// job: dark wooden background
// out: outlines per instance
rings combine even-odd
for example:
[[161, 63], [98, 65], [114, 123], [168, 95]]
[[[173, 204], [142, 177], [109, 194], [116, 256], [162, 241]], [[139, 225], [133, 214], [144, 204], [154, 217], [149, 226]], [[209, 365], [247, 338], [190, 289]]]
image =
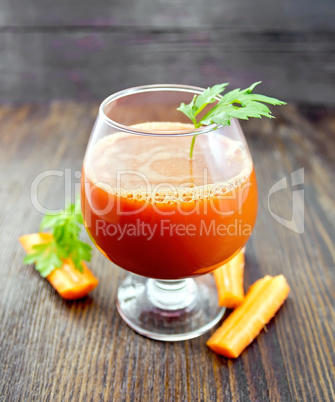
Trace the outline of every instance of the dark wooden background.
[[227, 81], [237, 86], [247, 86], [252, 82], [260, 80], [264, 82], [262, 90], [285, 100], [334, 105], [335, 67], [335, 5], [333, 0], [282, 0], [278, 1], [260, 0], [175, 0], [169, 1], [155, 0], [56, 0], [0, 0], [0, 101], [41, 101], [56, 99], [100, 100], [115, 91], [130, 86], [151, 83], [181, 83], [205, 86]]

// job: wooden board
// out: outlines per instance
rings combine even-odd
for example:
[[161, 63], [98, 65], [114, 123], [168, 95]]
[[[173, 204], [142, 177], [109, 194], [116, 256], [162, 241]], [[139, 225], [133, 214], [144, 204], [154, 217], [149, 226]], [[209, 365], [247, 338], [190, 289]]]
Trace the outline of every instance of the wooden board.
[[[31, 267], [22, 265], [23, 252], [17, 240], [20, 235], [37, 231], [41, 216], [33, 207], [30, 198], [31, 183], [38, 173], [51, 169], [70, 170], [72, 192], [78, 180], [74, 173], [79, 170], [98, 107], [97, 103], [54, 102], [43, 104], [4, 105], [0, 107], [0, 245], [1, 251], [0, 276], [0, 400], [7, 401], [82, 401], [111, 400], [180, 401], [211, 400], [240, 401], [329, 401], [335, 399], [334, 274], [334, 198], [333, 178], [335, 154], [335, 110], [302, 108], [291, 105], [275, 110], [276, 120], [255, 120], [242, 124], [254, 159], [260, 193], [258, 221], [246, 252], [246, 287], [265, 274], [285, 274], [292, 289], [289, 299], [267, 327], [268, 333], [262, 332], [254, 343], [235, 361], [217, 356], [206, 347], [207, 334], [191, 341], [172, 343], [156, 342], [137, 335], [120, 319], [115, 304], [117, 287], [124, 276], [123, 272], [94, 250], [91, 268], [101, 281], [98, 288], [84, 300], [66, 303]], [[300, 168], [305, 168], [305, 226], [303, 234], [297, 234], [282, 226], [270, 216], [267, 206], [267, 199], [270, 188], [278, 180], [286, 176], [290, 186], [290, 174]], [[64, 191], [71, 191], [70, 185], [64, 190], [64, 176], [41, 181], [38, 194], [40, 202], [49, 208], [62, 206]], [[270, 207], [278, 215], [290, 220], [292, 188], [272, 195]]]
[[14, 101], [31, 100], [65, 99], [74, 98], [84, 100], [97, 99], [101, 100], [117, 90], [132, 86], [154, 83], [177, 83], [206, 86], [221, 82], [229, 82], [236, 87], [248, 87], [252, 82], [263, 80], [262, 92], [287, 100], [303, 101], [309, 103], [334, 104], [335, 72], [334, 67], [335, 57], [335, 34], [275, 34], [245, 33], [215, 29], [215, 31], [197, 30], [174, 32], [158, 32], [154, 33], [143, 30], [97, 32], [85, 31], [55, 31], [35, 32], [34, 30], [25, 32], [17, 31], [0, 33], [0, 53], [6, 56], [0, 58], [0, 72], [1, 82], [0, 100], [10, 100]]
[[311, 0], [297, 1], [286, 0], [270, 3], [265, 0], [236, 0], [220, 1], [184, 0], [169, 2], [161, 2], [126, 0], [114, 0], [110, 4], [104, 0], [58, 1], [32, 0], [28, 3], [22, 0], [7, 0], [1, 5], [0, 22], [0, 101], [41, 101], [55, 99], [100, 100], [119, 89], [149, 83], [185, 83], [200, 86], [206, 86], [227, 81], [237, 86], [247, 86], [258, 79], [263, 81], [263, 92], [291, 101], [298, 101], [313, 104], [334, 104], [335, 72], [335, 33], [334, 28], [335, 8], [332, 0], [323, 0], [317, 3]]
[[294, 1], [286, 0], [270, 3], [266, 0], [254, 0], [247, 2], [243, 0], [211, 0], [207, 1], [199, 0], [174, 0], [169, 2], [146, 0], [114, 0], [110, 2], [103, 0], [90, 1], [86, 0], [76, 1], [60, 0], [56, 2], [43, 0], [30, 0], [28, 5], [25, 0], [4, 0], [1, 5], [0, 26], [5, 27], [33, 27], [37, 28], [50, 27], [111, 27], [115, 28], [126, 27], [140, 27], [150, 29], [174, 29], [181, 30], [187, 28], [223, 28], [246, 32], [251, 31], [263, 32], [268, 31], [277, 31], [281, 32], [290, 31], [334, 31], [334, 24], [335, 8], [332, 0], [322, 0], [317, 3], [311, 0], [298, 0]]

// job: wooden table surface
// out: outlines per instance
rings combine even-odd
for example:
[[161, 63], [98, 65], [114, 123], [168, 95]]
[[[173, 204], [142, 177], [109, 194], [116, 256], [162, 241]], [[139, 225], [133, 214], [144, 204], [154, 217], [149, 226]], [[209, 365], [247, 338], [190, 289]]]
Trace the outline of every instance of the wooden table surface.
[[[0, 401], [97, 401], [101, 400], [186, 401], [211, 400], [240, 401], [330, 401], [335, 399], [334, 278], [334, 232], [335, 210], [334, 205], [335, 111], [323, 108], [301, 107], [290, 105], [275, 110], [276, 120], [255, 120], [242, 124], [254, 158], [260, 193], [258, 220], [254, 233], [247, 246], [245, 286], [266, 274], [284, 274], [292, 288], [289, 299], [268, 326], [237, 360], [229, 360], [214, 354], [204, 345], [210, 334], [186, 342], [167, 343], [149, 340], [133, 332], [120, 318], [115, 303], [117, 288], [125, 273], [109, 262], [95, 249], [90, 266], [100, 280], [99, 286], [85, 299], [73, 302], [63, 301], [53, 289], [33, 268], [22, 264], [24, 253], [18, 242], [18, 236], [38, 231], [41, 215], [35, 210], [30, 197], [31, 183], [39, 173], [55, 168], [64, 175], [43, 179], [38, 190], [39, 203], [49, 208], [62, 206], [65, 191], [74, 191], [86, 146], [98, 107], [96, 103], [53, 102], [48, 104], [1, 105], [0, 110], [0, 172], [1, 182], [0, 237], [1, 257], [0, 308]], [[270, 205], [272, 212], [286, 219], [292, 219], [292, 190], [304, 190], [305, 204], [304, 233], [298, 234], [284, 227], [271, 216], [268, 209], [268, 193], [273, 184], [287, 175], [289, 187], [271, 196]], [[290, 174], [304, 167], [305, 184], [292, 189]], [[64, 189], [65, 174], [70, 181]]]

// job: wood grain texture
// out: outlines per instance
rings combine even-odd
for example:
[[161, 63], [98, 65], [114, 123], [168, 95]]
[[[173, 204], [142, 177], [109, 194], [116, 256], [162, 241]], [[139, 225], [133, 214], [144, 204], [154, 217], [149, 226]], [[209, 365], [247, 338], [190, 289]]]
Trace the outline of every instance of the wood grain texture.
[[41, 101], [55, 99], [99, 100], [111, 93], [128, 86], [168, 82], [206, 86], [226, 81], [238, 86], [248, 86], [252, 81], [263, 80], [263, 93], [273, 94], [286, 100], [334, 105], [335, 69], [335, 33], [334, 29], [335, 9], [333, 0], [322, 0], [317, 3], [312, 0], [285, 0], [269, 3], [265, 0], [212, 0], [208, 3], [201, 0], [181, 0], [169, 2], [146, 0], [114, 0], [110, 4], [104, 0], [72, 2], [65, 0], [56, 1], [32, 0], [28, 4], [23, 0], [5, 0], [1, 6], [0, 19], [0, 80], [1, 84], [0, 101]]
[[[288, 300], [267, 327], [268, 333], [262, 332], [237, 360], [229, 360], [213, 354], [205, 345], [209, 333], [191, 341], [172, 343], [156, 342], [137, 335], [120, 319], [115, 304], [117, 287], [125, 273], [109, 262], [95, 249], [90, 266], [101, 282], [89, 297], [80, 301], [66, 302], [32, 268], [22, 265], [23, 252], [18, 242], [18, 236], [37, 231], [41, 216], [33, 207], [30, 198], [30, 186], [37, 174], [49, 169], [70, 170], [71, 186], [64, 187], [64, 177], [56, 177], [42, 181], [38, 194], [40, 202], [48, 208], [62, 207], [64, 192], [70, 193], [78, 182], [75, 172], [80, 170], [83, 156], [98, 107], [97, 103], [53, 102], [45, 105], [23, 104], [19, 106], [4, 105], [0, 107], [0, 200], [1, 204], [0, 217], [1, 276], [0, 289], [0, 401], [130, 401], [134, 400], [181, 401], [330, 401], [335, 399], [334, 310], [335, 280], [334, 274], [335, 194], [333, 181], [335, 154], [335, 111], [290, 105], [275, 110], [276, 120], [252, 120], [242, 125], [254, 158], [260, 193], [258, 222], [246, 252], [246, 287], [265, 274], [275, 275], [283, 273], [287, 278], [292, 290]], [[270, 216], [267, 206], [269, 190], [276, 181], [287, 175], [290, 188], [290, 173], [303, 167], [305, 171], [305, 232], [299, 235], [282, 226]], [[289, 188], [271, 196], [270, 207], [276, 214], [290, 219], [293, 189]]]
[[162, 31], [153, 32], [145, 30], [104, 30], [95, 32], [90, 29], [55, 31], [48, 29], [42, 32], [33, 30], [17, 30], [0, 32], [0, 53], [6, 56], [0, 58], [0, 74], [2, 85], [0, 100], [22, 101], [27, 100], [35, 101], [53, 99], [78, 99], [82, 100], [101, 99], [118, 90], [131, 86], [160, 83], [173, 83], [197, 85], [205, 87], [220, 82], [229, 82], [235, 87], [248, 87], [252, 82], [263, 80], [262, 93], [273, 95], [286, 100], [303, 101], [307, 103], [334, 104], [335, 70], [335, 33], [272, 33], [231, 31], [223, 29], [210, 30]]
[[1, 6], [0, 27], [77, 27], [81, 26], [94, 27], [137, 27], [165, 29], [170, 28], [200, 28], [207, 27], [220, 28], [224, 26], [229, 29], [261, 31], [291, 31], [301, 30], [310, 32], [311, 30], [322, 31], [329, 30], [334, 32], [334, 23], [335, 9], [332, 0], [320, 0], [317, 4], [311, 0], [298, 0], [294, 1], [286, 0], [269, 4], [267, 0], [252, 0], [247, 2], [243, 0], [210, 0], [206, 2], [199, 0], [174, 0], [169, 2], [146, 0], [114, 0], [110, 2], [104, 0], [72, 2], [65, 0], [60, 0], [56, 2], [41, 0], [30, 0], [28, 5], [24, 0], [3, 0]]

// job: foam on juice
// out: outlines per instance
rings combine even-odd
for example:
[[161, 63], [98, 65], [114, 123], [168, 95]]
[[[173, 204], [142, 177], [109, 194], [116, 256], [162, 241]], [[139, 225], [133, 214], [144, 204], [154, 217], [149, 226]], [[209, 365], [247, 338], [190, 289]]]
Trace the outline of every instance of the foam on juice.
[[214, 195], [218, 196], [232, 190], [246, 180], [252, 172], [252, 162], [249, 155], [240, 142], [230, 139], [215, 132], [197, 137], [192, 161], [188, 158], [192, 136], [184, 136], [172, 137], [166, 133], [170, 131], [191, 130], [193, 125], [170, 122], [149, 122], [131, 126], [135, 129], [154, 132], [168, 135], [150, 136], [134, 135], [120, 132], [107, 136], [97, 142], [85, 162], [85, 171], [92, 183], [109, 193], [123, 197], [151, 202], [168, 203], [197, 201]]

